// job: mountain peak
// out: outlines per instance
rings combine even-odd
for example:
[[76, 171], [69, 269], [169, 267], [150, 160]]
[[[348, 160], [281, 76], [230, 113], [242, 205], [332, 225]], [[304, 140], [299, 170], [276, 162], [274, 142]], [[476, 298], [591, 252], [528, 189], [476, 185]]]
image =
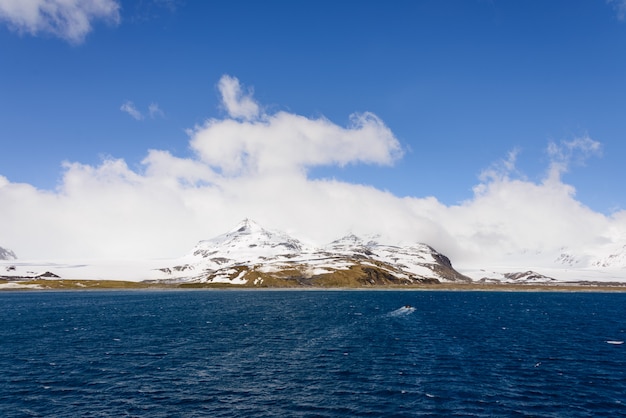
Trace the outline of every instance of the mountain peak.
[[471, 280], [454, 270], [448, 258], [425, 244], [414, 244], [405, 246], [380, 244], [378, 236], [369, 236], [365, 239], [351, 233], [322, 247], [310, 247], [282, 232], [265, 229], [250, 219], [244, 219], [232, 230], [209, 240], [202, 241], [195, 247], [187, 260], [188, 264], [161, 269], [172, 280], [187, 280], [200, 283], [219, 283], [242, 284], [249, 286], [301, 285], [312, 286], [364, 286], [394, 284], [437, 283], [441, 281], [466, 282]]
[[253, 258], [281, 254], [286, 254], [299, 253], [302, 247], [300, 242], [283, 233], [266, 230], [259, 224], [247, 218], [242, 221], [233, 229], [227, 233], [221, 235], [206, 241], [201, 241], [194, 250], [192, 254], [204, 257], [214, 256], [218, 254], [223, 258], [230, 258], [230, 253], [244, 253]]
[[331, 242], [330, 244], [331, 246], [344, 245], [364, 245], [364, 240], [360, 237], [358, 236], [353, 233], [350, 233], [338, 239]]
[[0, 260], [12, 260], [17, 259], [17, 258], [14, 252], [10, 250], [0, 247]]
[[609, 254], [599, 259], [596, 260], [591, 264], [595, 267], [608, 268], [606, 267], [618, 268], [622, 268], [626, 267], [626, 245], [622, 245], [609, 252]]
[[232, 230], [228, 233], [247, 233], [260, 232], [264, 231], [264, 228], [254, 221], [248, 218], [245, 218]]

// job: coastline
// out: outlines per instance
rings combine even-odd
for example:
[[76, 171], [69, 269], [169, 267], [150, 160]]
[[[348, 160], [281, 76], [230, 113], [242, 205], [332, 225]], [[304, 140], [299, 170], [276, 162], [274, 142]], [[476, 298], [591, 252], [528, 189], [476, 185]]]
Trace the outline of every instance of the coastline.
[[59, 291], [140, 290], [235, 290], [258, 291], [458, 291], [477, 292], [481, 291], [498, 292], [603, 292], [626, 293], [626, 284], [589, 283], [579, 284], [570, 282], [557, 284], [515, 284], [505, 283], [501, 284], [469, 283], [450, 283], [407, 285], [366, 286], [349, 286], [345, 287], [327, 286], [276, 286], [268, 287], [237, 285], [221, 283], [214, 284], [182, 283], [173, 284], [114, 280], [38, 280], [16, 281], [0, 280], [0, 292], [25, 291]]

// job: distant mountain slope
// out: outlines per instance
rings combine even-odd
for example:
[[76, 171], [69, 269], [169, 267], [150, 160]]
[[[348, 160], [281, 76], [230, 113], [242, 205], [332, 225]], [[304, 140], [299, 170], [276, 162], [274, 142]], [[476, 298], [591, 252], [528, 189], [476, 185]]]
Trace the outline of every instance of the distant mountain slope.
[[607, 268], [618, 268], [622, 269], [626, 268], [626, 245], [622, 245], [608, 251], [604, 256], [596, 258], [592, 263], [592, 266], [596, 267]]
[[17, 260], [12, 251], [0, 247], [0, 281], [45, 280], [107, 280], [141, 282], [150, 285], [208, 286], [215, 284], [255, 287], [341, 287], [400, 286], [418, 284], [455, 283], [534, 285], [548, 284], [617, 285], [626, 287], [626, 245], [622, 242], [615, 242], [592, 248], [574, 250], [562, 247], [554, 251], [524, 253], [514, 263], [465, 266], [461, 273], [454, 268], [448, 258], [428, 245], [417, 242], [391, 242], [379, 236], [359, 236], [350, 234], [322, 246], [309, 245], [281, 232], [269, 230], [250, 220], [246, 219], [229, 232], [198, 243], [186, 256], [171, 260]]
[[249, 286], [327, 286], [352, 287], [390, 285], [406, 285], [419, 283], [470, 282], [469, 278], [458, 273], [452, 266], [448, 258], [427, 245], [419, 243], [404, 245], [390, 245], [378, 242], [377, 236], [366, 240], [351, 234], [320, 248], [308, 246], [284, 233], [267, 230], [247, 218], [229, 232], [209, 240], [201, 241], [179, 265], [160, 269], [164, 281], [203, 283], [221, 283]]
[[10, 250], [0, 247], [0, 260], [13, 260], [17, 259], [17, 258], [14, 252]]

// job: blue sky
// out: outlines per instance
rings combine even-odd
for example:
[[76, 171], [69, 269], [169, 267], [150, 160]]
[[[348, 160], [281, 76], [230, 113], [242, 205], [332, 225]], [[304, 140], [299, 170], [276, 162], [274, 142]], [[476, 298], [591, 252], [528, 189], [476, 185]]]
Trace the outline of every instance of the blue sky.
[[[398, 200], [433, 198], [447, 209], [475, 201], [480, 185], [491, 184], [489, 174], [495, 172], [506, 181], [541, 187], [558, 163], [558, 182], [569, 190], [570, 203], [613, 221], [626, 207], [626, 186], [623, 180], [626, 125], [626, 3], [617, 0], [519, 1], [480, 0], [383, 2], [379, 1], [255, 1], [97, 0], [88, 8], [79, 0], [70, 1], [74, 9], [41, 12], [42, 0], [0, 0], [0, 174], [8, 185], [29, 185], [29, 193], [67, 199], [71, 163], [96, 171], [108, 161], [123, 161], [131, 173], [144, 179], [151, 167], [144, 162], [150, 150], [167, 151], [172, 158], [203, 163], [223, 175], [224, 168], [191, 145], [207, 121], [246, 120], [233, 114], [218, 85], [225, 75], [238, 79], [241, 98], [249, 98], [261, 108], [261, 119], [283, 112], [348, 128], [352, 114], [370, 112], [392, 133], [402, 152], [391, 158], [356, 156], [340, 161], [327, 157], [298, 165], [309, 185], [317, 179], [349, 186], [365, 186], [391, 195]], [[5, 245], [29, 252], [29, 246], [4, 226]], [[203, 232], [221, 231], [217, 224]], [[107, 215], [93, 213], [91, 220]], [[90, 23], [81, 27], [79, 17]]]

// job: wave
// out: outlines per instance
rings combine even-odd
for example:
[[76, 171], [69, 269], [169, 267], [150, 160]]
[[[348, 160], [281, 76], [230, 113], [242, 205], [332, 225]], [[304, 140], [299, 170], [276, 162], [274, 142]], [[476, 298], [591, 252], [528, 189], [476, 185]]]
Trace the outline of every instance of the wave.
[[389, 316], [405, 316], [410, 314], [414, 312], [415, 308], [409, 305], [405, 305], [405, 306], [399, 308], [389, 313]]

